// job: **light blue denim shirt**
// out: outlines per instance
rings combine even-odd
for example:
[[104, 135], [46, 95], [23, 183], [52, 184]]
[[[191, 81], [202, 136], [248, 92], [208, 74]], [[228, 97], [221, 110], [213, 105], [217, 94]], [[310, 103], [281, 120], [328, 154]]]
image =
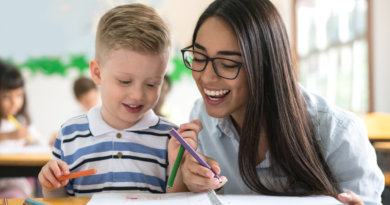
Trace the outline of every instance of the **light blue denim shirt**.
[[[318, 131], [319, 141], [322, 146], [324, 153], [324, 157], [339, 181], [344, 191], [350, 190], [362, 197], [366, 205], [374, 205], [381, 204], [381, 194], [384, 188], [384, 177], [377, 164], [375, 151], [367, 138], [366, 127], [363, 121], [356, 115], [329, 104], [320, 96], [308, 92], [302, 87], [300, 87], [307, 104], [307, 109], [316, 123], [316, 127]], [[239, 137], [231, 121], [230, 116], [221, 119], [210, 117], [206, 111], [203, 99], [198, 99], [195, 104], [190, 115], [190, 120], [199, 119], [203, 126], [203, 130], [199, 133], [198, 140], [199, 138], [198, 152], [214, 159], [219, 163], [221, 170], [221, 176], [227, 176], [228, 182], [224, 186], [224, 194], [256, 194], [244, 184], [239, 172], [238, 161]], [[270, 166], [269, 159], [269, 152], [266, 152], [266, 159], [257, 166], [258, 173], [262, 173], [260, 180], [263, 181]], [[282, 176], [278, 180], [282, 182], [288, 180]], [[266, 177], [268, 182], [273, 182], [272, 177]]]

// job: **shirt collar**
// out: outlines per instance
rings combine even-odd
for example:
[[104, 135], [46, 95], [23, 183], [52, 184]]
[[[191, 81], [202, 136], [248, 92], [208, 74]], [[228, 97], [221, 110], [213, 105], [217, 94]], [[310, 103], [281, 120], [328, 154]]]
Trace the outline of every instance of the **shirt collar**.
[[234, 138], [238, 140], [239, 140], [239, 136], [234, 126], [230, 116], [228, 116], [224, 118], [218, 118], [217, 128], [220, 130], [221, 134], [219, 137], [221, 137], [225, 135], [229, 137]]
[[[87, 114], [87, 117], [89, 122], [89, 126], [90, 130], [93, 135], [93, 136], [97, 136], [111, 132], [114, 132], [118, 130], [116, 129], [115, 129], [108, 125], [103, 119], [101, 113], [102, 105], [91, 108], [90, 110]], [[148, 110], [144, 115], [141, 120], [131, 127], [123, 130], [127, 131], [144, 130], [149, 128], [158, 124], [160, 119], [159, 118], [153, 111], [154, 110]]]

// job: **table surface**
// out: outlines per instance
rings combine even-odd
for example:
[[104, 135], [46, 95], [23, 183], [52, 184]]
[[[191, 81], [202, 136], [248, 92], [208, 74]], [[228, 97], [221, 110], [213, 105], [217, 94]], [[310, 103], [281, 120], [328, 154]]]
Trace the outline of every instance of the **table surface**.
[[390, 151], [390, 142], [374, 142], [373, 145], [376, 150]]
[[390, 133], [378, 133], [372, 134], [368, 133], [368, 137], [370, 141], [390, 141]]
[[367, 134], [370, 141], [390, 141], [390, 115], [385, 113], [369, 113], [363, 119], [366, 125], [367, 129]]
[[44, 154], [0, 154], [0, 167], [1, 165], [12, 166], [42, 166], [46, 164], [51, 158], [51, 153], [46, 153]]
[[[92, 198], [90, 197], [69, 197], [65, 198], [32, 198], [33, 200], [47, 204], [58, 205], [70, 205], [68, 204], [75, 205], [86, 205], [89, 201]], [[8, 199], [8, 205], [22, 205], [25, 200], [26, 199]], [[4, 205], [5, 204], [3, 200], [1, 198], [0, 203], [0, 205]]]

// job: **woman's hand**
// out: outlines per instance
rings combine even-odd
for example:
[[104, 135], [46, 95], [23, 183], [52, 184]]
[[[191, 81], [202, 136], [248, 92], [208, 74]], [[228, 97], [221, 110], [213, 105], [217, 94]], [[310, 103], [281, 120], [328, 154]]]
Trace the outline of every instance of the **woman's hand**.
[[339, 194], [338, 197], [340, 201], [349, 205], [364, 205], [363, 199], [358, 195], [350, 191], [346, 191], [346, 192]]
[[[227, 178], [223, 176], [220, 177], [221, 182], [216, 178], [214, 178], [214, 173], [210, 170], [200, 165], [191, 155], [187, 155], [181, 167], [181, 171], [183, 176], [183, 181], [186, 185], [189, 190], [196, 193], [199, 192], [204, 192], [220, 188], [227, 182]], [[199, 154], [204, 160], [213, 170], [216, 174], [220, 175], [220, 170], [218, 162], [211, 158], [205, 156], [201, 154]]]

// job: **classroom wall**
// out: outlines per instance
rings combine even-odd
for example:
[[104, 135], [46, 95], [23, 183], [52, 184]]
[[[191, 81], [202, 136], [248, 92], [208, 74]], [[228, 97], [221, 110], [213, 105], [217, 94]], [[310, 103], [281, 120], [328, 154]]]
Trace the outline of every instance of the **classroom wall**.
[[[41, 73], [32, 74], [27, 70], [23, 70], [22, 73], [25, 78], [26, 82], [25, 88], [26, 90], [28, 102], [28, 110], [34, 125], [41, 130], [44, 138], [48, 139], [59, 130], [61, 125], [71, 118], [75, 116], [83, 114], [82, 107], [77, 102], [73, 92], [73, 82], [80, 76], [77, 70], [70, 70], [67, 74], [67, 76], [62, 76], [58, 75], [48, 76]], [[86, 76], [90, 76], [86, 71]]]
[[374, 110], [377, 112], [385, 112], [390, 113], [390, 22], [389, 24], [390, 16], [390, 0], [372, 0], [373, 9], [372, 14], [373, 38], [373, 59], [374, 73], [373, 77], [374, 95]]

